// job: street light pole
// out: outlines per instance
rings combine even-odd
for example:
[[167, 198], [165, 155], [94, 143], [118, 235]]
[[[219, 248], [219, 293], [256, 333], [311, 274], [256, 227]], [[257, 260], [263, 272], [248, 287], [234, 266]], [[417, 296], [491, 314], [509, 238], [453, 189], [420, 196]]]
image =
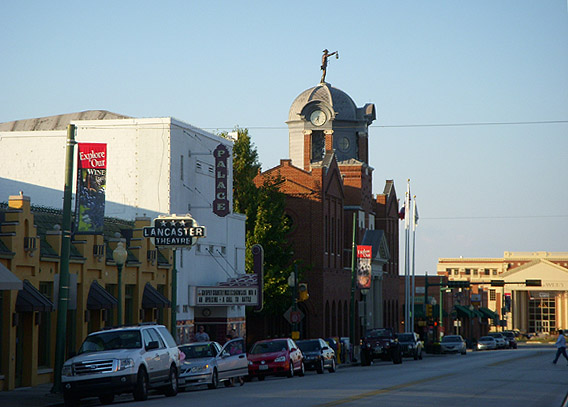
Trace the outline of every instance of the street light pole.
[[74, 166], [73, 161], [75, 141], [75, 125], [69, 124], [67, 132], [65, 174], [63, 206], [62, 232], [58, 298], [57, 323], [54, 368], [54, 382], [51, 393], [61, 392], [61, 374], [65, 356], [67, 325], [67, 316], [69, 297], [69, 260], [70, 256], [72, 216], [71, 210]]
[[[355, 338], [355, 299], [356, 281], [355, 277], [356, 257], [356, 243], [357, 211], [354, 211], [353, 216], [353, 222], [352, 245], [352, 253], [351, 276], [351, 295], [350, 330], [350, 349], [353, 349]], [[351, 354], [350, 357], [351, 360]]]
[[118, 242], [117, 246], [113, 252], [113, 258], [117, 266], [117, 270], [118, 274], [117, 279], [118, 287], [118, 298], [117, 317], [119, 326], [123, 325], [123, 306], [122, 283], [122, 270], [127, 258], [128, 253], [124, 247], [122, 240]]

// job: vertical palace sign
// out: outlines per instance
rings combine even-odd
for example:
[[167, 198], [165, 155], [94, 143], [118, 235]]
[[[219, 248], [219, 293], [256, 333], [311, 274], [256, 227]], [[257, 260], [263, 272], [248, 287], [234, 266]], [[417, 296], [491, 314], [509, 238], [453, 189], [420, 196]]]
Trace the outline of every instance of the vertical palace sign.
[[215, 163], [215, 198], [213, 202], [213, 212], [220, 217], [224, 217], [230, 212], [228, 196], [228, 167], [229, 151], [225, 145], [219, 144], [213, 152]]

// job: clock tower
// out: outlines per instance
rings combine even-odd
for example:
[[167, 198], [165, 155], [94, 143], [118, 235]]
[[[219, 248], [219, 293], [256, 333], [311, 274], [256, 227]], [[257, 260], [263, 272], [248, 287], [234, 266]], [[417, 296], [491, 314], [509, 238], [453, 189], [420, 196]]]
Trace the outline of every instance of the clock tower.
[[375, 108], [374, 104], [367, 104], [362, 107], [357, 107], [349, 95], [325, 82], [308, 89], [301, 93], [294, 101], [291, 106], [287, 123], [289, 130], [289, 153], [292, 164], [308, 171], [312, 163], [321, 161], [328, 150], [334, 150], [338, 163], [355, 160], [368, 165], [368, 127], [376, 118]]

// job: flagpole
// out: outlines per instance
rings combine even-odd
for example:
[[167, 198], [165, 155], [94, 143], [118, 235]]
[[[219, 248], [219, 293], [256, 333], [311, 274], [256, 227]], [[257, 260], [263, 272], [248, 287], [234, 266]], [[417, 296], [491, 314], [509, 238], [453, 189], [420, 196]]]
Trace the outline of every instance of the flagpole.
[[410, 299], [409, 272], [409, 230], [410, 200], [410, 178], [407, 181], [407, 190], [405, 198], [405, 332], [409, 332], [409, 318], [410, 308], [409, 303]]
[[411, 299], [412, 297], [411, 305], [412, 303], [411, 310], [411, 324], [412, 332], [414, 332], [414, 325], [415, 303], [415, 236], [417, 215], [416, 198], [414, 194], [413, 199], [412, 232], [412, 288], [412, 292]]

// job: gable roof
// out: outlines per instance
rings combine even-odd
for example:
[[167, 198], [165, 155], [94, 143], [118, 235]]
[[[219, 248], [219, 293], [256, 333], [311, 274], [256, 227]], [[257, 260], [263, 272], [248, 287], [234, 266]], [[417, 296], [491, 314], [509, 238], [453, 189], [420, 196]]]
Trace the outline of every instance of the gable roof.
[[518, 290], [529, 290], [524, 284], [515, 285], [516, 282], [523, 283], [528, 279], [540, 279], [543, 285], [537, 289], [544, 291], [568, 291], [568, 269], [544, 259], [537, 259], [523, 265], [503, 273], [499, 276], [507, 283], [507, 288]]

